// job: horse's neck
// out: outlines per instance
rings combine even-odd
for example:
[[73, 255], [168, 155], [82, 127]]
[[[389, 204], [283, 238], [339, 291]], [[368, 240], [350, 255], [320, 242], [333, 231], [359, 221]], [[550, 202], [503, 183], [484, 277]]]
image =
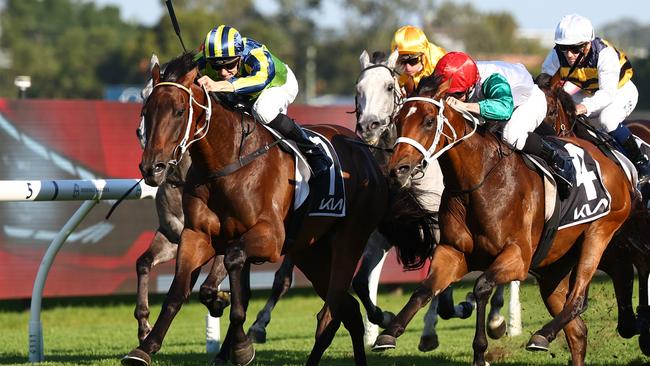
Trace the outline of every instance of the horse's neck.
[[[474, 188], [482, 182], [493, 167], [498, 164], [501, 157], [501, 152], [499, 147], [495, 147], [495, 140], [498, 144], [497, 138], [486, 132], [476, 131], [473, 136], [462, 141], [446, 152], [439, 157], [440, 166], [443, 173], [446, 189], [454, 191], [466, 191]], [[468, 133], [468, 126], [466, 125], [465, 133]]]
[[264, 142], [271, 140], [270, 133], [256, 124], [252, 118], [240, 112], [229, 109], [220, 104], [213, 101], [212, 108], [212, 117], [207, 135], [190, 148], [193, 165], [201, 171], [206, 173], [217, 171], [229, 164], [234, 162], [252, 146], [261, 147]]

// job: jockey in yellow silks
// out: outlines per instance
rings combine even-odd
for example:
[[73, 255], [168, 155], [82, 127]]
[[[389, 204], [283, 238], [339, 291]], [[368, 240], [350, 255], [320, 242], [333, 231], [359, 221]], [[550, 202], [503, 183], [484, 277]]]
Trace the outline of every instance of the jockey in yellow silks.
[[420, 28], [411, 25], [407, 25], [400, 28], [395, 32], [391, 45], [391, 52], [397, 50], [399, 55], [395, 69], [400, 75], [399, 82], [400, 86], [404, 86], [408, 79], [412, 77], [416, 87], [421, 79], [432, 74], [439, 59], [446, 54], [446, 50], [428, 41], [427, 37]]

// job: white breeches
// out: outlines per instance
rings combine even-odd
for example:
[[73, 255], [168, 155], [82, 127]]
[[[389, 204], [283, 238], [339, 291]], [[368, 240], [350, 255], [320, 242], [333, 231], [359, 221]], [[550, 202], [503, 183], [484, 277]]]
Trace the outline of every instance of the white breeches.
[[[633, 111], [636, 106], [638, 99], [638, 90], [632, 81], [627, 81], [617, 92], [613, 101], [599, 112], [592, 113], [589, 117], [590, 122], [595, 126], [606, 130], [606, 132], [610, 132], [616, 129], [619, 123], [623, 122]], [[579, 91], [572, 96], [575, 103], [580, 104], [584, 98], [591, 96], [583, 91]]]
[[298, 93], [299, 89], [297, 81], [291, 69], [287, 65], [287, 74], [286, 81], [282, 86], [273, 87], [263, 90], [253, 105], [252, 110], [254, 117], [259, 121], [265, 124], [267, 124], [273, 120], [280, 113], [286, 114], [288, 105], [294, 101]]
[[540, 125], [546, 116], [547, 108], [547, 104], [545, 94], [535, 85], [528, 100], [515, 108], [510, 119], [506, 124], [504, 128], [502, 137], [504, 142], [516, 150], [521, 150], [524, 146], [529, 132], [531, 132]]

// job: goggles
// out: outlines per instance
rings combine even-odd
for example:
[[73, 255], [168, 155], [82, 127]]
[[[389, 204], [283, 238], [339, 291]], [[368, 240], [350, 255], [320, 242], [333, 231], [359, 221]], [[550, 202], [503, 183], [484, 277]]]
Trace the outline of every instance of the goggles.
[[214, 70], [218, 71], [224, 69], [231, 69], [237, 66], [239, 62], [240, 57], [236, 57], [232, 58], [221, 58], [209, 59], [207, 60], [208, 62]]
[[421, 55], [417, 54], [404, 54], [406, 55], [402, 55], [398, 58], [398, 62], [401, 64], [407, 64], [411, 66], [414, 66], [421, 62]]
[[557, 48], [562, 52], [570, 52], [575, 54], [579, 53], [583, 51], [587, 44], [588, 43], [580, 43], [582, 44], [572, 45], [556, 45]]

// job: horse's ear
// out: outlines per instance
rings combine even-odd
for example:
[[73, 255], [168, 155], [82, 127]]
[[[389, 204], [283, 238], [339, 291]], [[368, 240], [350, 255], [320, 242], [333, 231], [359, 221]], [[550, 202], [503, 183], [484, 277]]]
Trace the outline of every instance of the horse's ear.
[[360, 56], [359, 59], [362, 70], [363, 69], [367, 68], [371, 63], [370, 62], [370, 57], [366, 50], [363, 50], [363, 51]]
[[399, 54], [397, 49], [390, 54], [390, 55], [387, 61], [386, 62], [386, 66], [387, 66], [391, 69], [395, 69], [395, 68]]
[[550, 79], [550, 84], [551, 88], [560, 88], [562, 83], [562, 79], [559, 71], [558, 70]]
[[452, 80], [451, 77], [450, 79], [440, 84], [433, 98], [434, 99], [439, 100], [446, 96], [448, 90], [451, 84]]
[[158, 65], [160, 64], [158, 56], [154, 53], [152, 53], [152, 57], [151, 55], [149, 70], [151, 71], [153, 69], [154, 65]]
[[153, 65], [151, 69], [151, 76], [153, 83], [153, 85], [155, 85], [159, 83], [161, 78], [160, 71], [160, 65], [156, 63], [156, 64]]

